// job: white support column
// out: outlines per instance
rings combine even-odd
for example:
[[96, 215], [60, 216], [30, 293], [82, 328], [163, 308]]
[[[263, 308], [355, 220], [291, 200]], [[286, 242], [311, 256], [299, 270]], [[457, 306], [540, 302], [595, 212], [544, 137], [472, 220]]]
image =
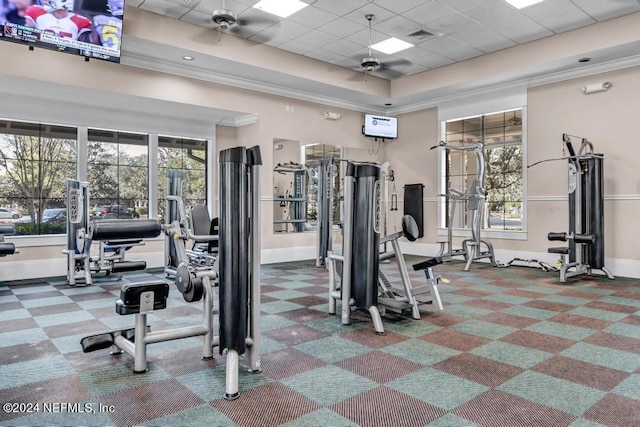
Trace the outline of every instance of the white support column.
[[159, 181], [158, 177], [159, 173], [158, 154], [158, 134], [148, 134], [148, 172], [149, 176], [148, 199], [148, 217], [155, 219], [158, 217], [158, 207], [157, 203], [158, 197], [158, 185]]
[[76, 147], [77, 153], [77, 179], [82, 182], [86, 182], [88, 178], [88, 128], [85, 126], [77, 126], [77, 143]]

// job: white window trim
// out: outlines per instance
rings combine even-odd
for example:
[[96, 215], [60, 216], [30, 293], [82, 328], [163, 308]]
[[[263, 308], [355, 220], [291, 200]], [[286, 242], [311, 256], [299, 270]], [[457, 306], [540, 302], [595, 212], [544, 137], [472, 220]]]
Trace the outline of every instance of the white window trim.
[[[463, 104], [457, 101], [442, 104], [438, 106], [438, 141], [444, 141], [446, 137], [446, 122], [471, 117], [493, 114], [503, 111], [522, 109], [522, 138], [523, 156], [522, 175], [523, 183], [522, 206], [522, 231], [488, 230], [483, 229], [482, 233], [485, 237], [498, 239], [513, 240], [528, 240], [527, 174], [528, 118], [526, 88], [515, 88], [499, 93], [471, 97]], [[438, 155], [438, 194], [444, 194], [446, 190], [446, 180], [444, 167], [446, 156], [444, 150], [440, 149]], [[443, 196], [438, 196], [438, 227], [437, 232], [438, 236], [447, 236], [446, 219], [446, 208]], [[470, 229], [455, 228], [451, 231], [454, 237], [470, 237], [471, 233]]]

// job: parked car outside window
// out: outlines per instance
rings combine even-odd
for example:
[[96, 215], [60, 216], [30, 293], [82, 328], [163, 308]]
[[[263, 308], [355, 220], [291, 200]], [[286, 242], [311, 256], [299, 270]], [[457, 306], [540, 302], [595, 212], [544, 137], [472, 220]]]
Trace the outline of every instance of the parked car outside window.
[[[66, 222], [67, 217], [67, 213], [66, 208], [52, 208], [50, 209], [45, 209], [42, 214], [42, 223], [59, 223]], [[33, 223], [31, 216], [24, 216], [15, 223]]]
[[122, 205], [107, 205], [105, 206], [101, 206], [94, 208], [92, 217], [95, 219], [113, 219], [117, 218], [122, 219], [136, 219], [141, 216], [134, 210]]
[[20, 212], [17, 211], [4, 208], [0, 208], [0, 219], [19, 219], [21, 215]]

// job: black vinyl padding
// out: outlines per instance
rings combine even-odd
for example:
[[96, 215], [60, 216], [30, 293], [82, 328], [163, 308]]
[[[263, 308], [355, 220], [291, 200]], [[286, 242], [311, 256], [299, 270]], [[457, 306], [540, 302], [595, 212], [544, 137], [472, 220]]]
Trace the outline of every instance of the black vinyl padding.
[[422, 270], [435, 266], [435, 265], [442, 264], [444, 261], [442, 257], [430, 257], [419, 263], [415, 264], [413, 264], [413, 267], [414, 271]]
[[101, 334], [85, 337], [81, 340], [81, 345], [84, 353], [87, 353], [111, 347], [114, 343], [114, 337], [112, 333], [105, 333]]
[[595, 236], [587, 234], [576, 234], [574, 237], [574, 241], [577, 243], [585, 243], [590, 244], [595, 242]]
[[420, 231], [416, 222], [414, 218], [410, 215], [404, 215], [402, 218], [402, 226], [403, 232], [406, 238], [411, 242], [415, 241], [419, 237]]
[[16, 247], [14, 243], [10, 242], [0, 242], [0, 256], [10, 255], [15, 254], [16, 250]]
[[3, 223], [5, 224], [0, 224], [0, 235], [11, 235], [15, 234], [15, 228], [14, 224], [9, 224]]
[[568, 247], [550, 247], [552, 248], [548, 248], [548, 253], [562, 254], [566, 255], [569, 254], [570, 250], [570, 248]]
[[115, 273], [142, 270], [146, 269], [147, 265], [145, 261], [121, 261], [117, 262], [113, 262], [111, 272]]
[[209, 235], [211, 223], [210, 216], [207, 207], [203, 205], [196, 205], [191, 208], [191, 217], [193, 232], [193, 234], [198, 235]]
[[124, 284], [121, 289], [120, 298], [116, 303], [116, 312], [121, 315], [125, 315], [139, 313], [140, 309], [140, 300], [142, 293], [150, 291], [154, 293], [154, 310], [165, 309], [169, 291], [169, 285], [164, 282], [145, 282], [143, 283]]
[[93, 240], [134, 239], [153, 238], [159, 236], [162, 230], [160, 222], [156, 220], [148, 220], [134, 219], [130, 220], [116, 219], [104, 219], [91, 221], [88, 228], [88, 239]]
[[551, 241], [567, 241], [567, 233], [563, 232], [551, 232], [549, 233], [548, 234], [548, 240]]

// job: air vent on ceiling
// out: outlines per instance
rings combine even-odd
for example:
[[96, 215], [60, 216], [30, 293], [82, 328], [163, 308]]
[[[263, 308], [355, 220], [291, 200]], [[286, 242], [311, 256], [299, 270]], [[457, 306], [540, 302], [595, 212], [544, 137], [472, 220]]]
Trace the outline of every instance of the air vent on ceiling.
[[417, 39], [415, 40], [423, 41], [428, 39], [434, 36], [433, 34], [425, 30], [421, 29], [419, 30], [407, 35], [407, 37]]

